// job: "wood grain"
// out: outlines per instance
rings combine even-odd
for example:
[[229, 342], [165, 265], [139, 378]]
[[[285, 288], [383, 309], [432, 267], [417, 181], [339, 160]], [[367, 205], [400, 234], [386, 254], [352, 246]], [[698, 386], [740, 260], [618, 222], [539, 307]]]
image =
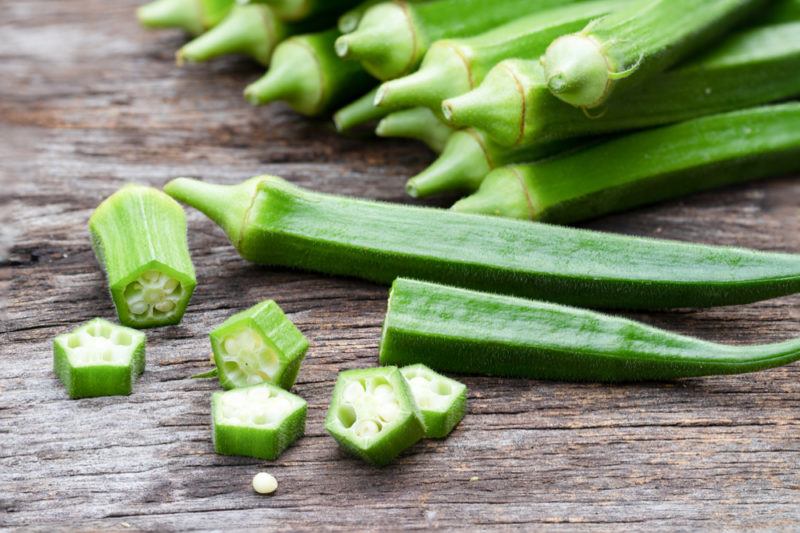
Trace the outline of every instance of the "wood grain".
[[[469, 414], [448, 440], [421, 442], [386, 469], [374, 469], [343, 454], [321, 425], [338, 370], [375, 365], [387, 289], [362, 282], [252, 266], [240, 260], [220, 232], [196, 212], [189, 212], [191, 250], [198, 274], [198, 289], [181, 326], [148, 331], [148, 368], [130, 397], [69, 401], [51, 369], [51, 338], [94, 316], [115, 317], [89, 243], [85, 223], [96, 204], [127, 181], [161, 186], [168, 178], [185, 175], [232, 183], [258, 173], [275, 173], [314, 189], [403, 202], [403, 182], [431, 159], [428, 152], [411, 143], [338, 137], [326, 122], [299, 119], [281, 104], [253, 110], [239, 95], [245, 84], [259, 75], [259, 69], [240, 59], [176, 69], [172, 55], [184, 38], [175, 32], [148, 33], [136, 27], [131, 0], [4, 0], [0, 22], [0, 168], [2, 328], [0, 342], [0, 526], [40, 529], [91, 528], [162, 530], [268, 528], [307, 530], [424, 528], [575, 529], [798, 529], [800, 518], [800, 364], [753, 375], [627, 386], [578, 385], [469, 377]], [[214, 455], [210, 441], [209, 398], [217, 384], [187, 377], [208, 368], [208, 331], [233, 312], [266, 298], [275, 298], [313, 343], [295, 390], [309, 401], [308, 434], [275, 463]], [[787, 177], [702, 195], [590, 223], [596, 229], [693, 241], [800, 252], [800, 181]], [[655, 325], [728, 343], [769, 342], [800, 335], [800, 297], [790, 297], [742, 307], [629, 315]], [[258, 470], [272, 471], [281, 485], [273, 497], [257, 496], [248, 485]]]

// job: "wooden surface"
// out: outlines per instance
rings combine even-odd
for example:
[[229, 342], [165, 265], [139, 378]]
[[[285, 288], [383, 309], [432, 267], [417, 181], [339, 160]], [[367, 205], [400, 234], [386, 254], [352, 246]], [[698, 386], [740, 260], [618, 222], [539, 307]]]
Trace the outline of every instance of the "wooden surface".
[[[341, 138], [326, 123], [302, 120], [280, 105], [254, 110], [239, 96], [244, 84], [260, 73], [249, 62], [233, 60], [177, 69], [172, 57], [183, 38], [176, 32], [147, 33], [136, 26], [133, 0], [3, 0], [0, 6], [0, 172], [3, 256], [0, 292], [5, 299], [0, 348], [0, 526], [137, 529], [227, 529], [253, 527], [289, 529], [483, 528], [638, 529], [748, 528], [798, 530], [800, 518], [800, 364], [758, 374], [628, 386], [579, 385], [469, 377], [469, 414], [447, 441], [423, 441], [386, 469], [374, 469], [340, 452], [321, 426], [336, 374], [342, 369], [375, 365], [387, 289], [364, 282], [254, 267], [239, 259], [219, 230], [195, 211], [189, 213], [191, 250], [198, 274], [198, 289], [181, 326], [148, 331], [147, 369], [131, 396], [70, 401], [51, 370], [51, 338], [94, 316], [115, 318], [104, 280], [91, 251], [85, 224], [94, 206], [126, 181], [161, 185], [172, 176], [185, 175], [232, 183], [258, 173], [275, 173], [317, 190], [402, 201], [404, 180], [431, 159], [426, 150], [409, 143]], [[187, 378], [209, 367], [207, 331], [232, 313], [267, 298], [275, 298], [313, 343], [294, 390], [310, 402], [307, 435], [274, 463], [214, 455], [210, 439], [209, 398], [217, 383]], [[590, 227], [644, 235], [800, 253], [800, 181], [780, 178], [595, 221]], [[738, 308], [630, 315], [662, 327], [731, 343], [776, 341], [800, 335], [800, 297], [790, 297]], [[281, 483], [274, 497], [257, 497], [248, 484], [259, 470], [271, 471]]]

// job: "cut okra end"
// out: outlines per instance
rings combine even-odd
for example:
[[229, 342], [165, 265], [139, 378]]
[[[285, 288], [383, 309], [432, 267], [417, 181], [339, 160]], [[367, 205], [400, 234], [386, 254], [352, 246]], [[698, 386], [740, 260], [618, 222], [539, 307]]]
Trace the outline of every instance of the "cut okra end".
[[435, 372], [423, 364], [417, 364], [404, 367], [399, 370], [408, 383], [415, 401], [422, 415], [426, 429], [426, 438], [443, 438], [450, 434], [455, 427], [465, 416], [467, 403], [466, 398], [467, 389], [464, 384]]
[[402, 452], [425, 436], [425, 425], [408, 384], [396, 366], [345, 371], [339, 374], [325, 422], [326, 429], [343, 448], [369, 462], [378, 466], [387, 465]]
[[65, 386], [70, 397], [74, 399], [81, 398], [131, 394], [134, 380], [144, 371], [145, 361], [145, 335], [141, 332], [111, 323], [103, 319], [96, 318], [68, 333], [57, 336], [54, 340], [54, 371]]
[[274, 301], [269, 300], [232, 316], [210, 334], [211, 343], [220, 382], [224, 389], [229, 389], [264, 383], [274, 384], [285, 389], [290, 389], [295, 381], [309, 344], [307, 340]]
[[248, 387], [214, 393], [212, 397], [212, 414], [213, 436], [215, 451], [220, 454], [252, 457], [269, 460], [275, 460], [304, 433], [307, 409], [307, 405], [305, 400], [276, 386], [265, 383]]

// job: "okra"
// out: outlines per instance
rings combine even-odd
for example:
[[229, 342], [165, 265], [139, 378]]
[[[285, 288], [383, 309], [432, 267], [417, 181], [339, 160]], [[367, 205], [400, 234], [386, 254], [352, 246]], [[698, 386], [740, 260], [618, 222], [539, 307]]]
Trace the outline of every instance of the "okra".
[[438, 194], [454, 192], [472, 192], [478, 189], [484, 179], [493, 169], [519, 162], [537, 161], [567, 151], [585, 142], [579, 140], [569, 141], [565, 140], [526, 145], [521, 147], [511, 148], [500, 146], [479, 130], [467, 129], [453, 132], [438, 158], [423, 171], [409, 180], [406, 185], [406, 191], [411, 197], [422, 198]]
[[421, 414], [413, 398], [412, 391], [400, 371], [395, 367], [350, 370], [339, 373], [325, 421], [325, 428], [344, 449], [375, 465], [382, 466], [391, 462], [402, 452], [425, 436], [425, 425]]
[[800, 92], [800, 23], [794, 22], [751, 29], [732, 35], [707, 53], [673, 70], [656, 76], [633, 92], [626, 93], [625, 97], [608, 101], [598, 117], [588, 117], [581, 110], [562, 105], [549, 93], [541, 67], [531, 62], [507, 60], [495, 67], [477, 89], [443, 103], [444, 115], [452, 125], [482, 128], [497, 142], [504, 145], [520, 145], [552, 139], [578, 136], [667, 124], [709, 114], [744, 108], [797, 96]]
[[422, 363], [436, 370], [470, 374], [567, 381], [620, 382], [668, 380], [693, 377], [754, 372], [788, 364], [800, 359], [800, 339], [774, 344], [746, 346], [728, 346], [672, 333], [626, 319], [566, 306], [406, 279], [397, 279], [392, 287], [380, 347], [380, 364], [389, 365]]
[[579, 30], [593, 18], [607, 14], [619, 7], [627, 4], [630, 0], [596, 0], [562, 6], [523, 17], [473, 37], [440, 40], [433, 43], [423, 59], [419, 70], [407, 76], [386, 82], [380, 87], [376, 99], [377, 105], [398, 108], [424, 106], [440, 113], [442, 100], [468, 92], [481, 82], [491, 68], [502, 60], [509, 58], [528, 59], [538, 59], [552, 41], [559, 36]]
[[286, 266], [330, 274], [350, 276], [390, 284], [398, 275], [582, 306], [610, 308], [661, 308], [741, 304], [800, 292], [800, 256], [632, 237], [530, 222], [457, 213], [451, 211], [362, 200], [307, 191], [273, 176], [260, 176], [232, 186], [213, 185], [186, 178], [173, 179], [165, 188], [168, 194], [202, 211], [222, 227], [242, 257], [259, 264]]
[[501, 3], [494, 0], [440, 0], [411, 4], [402, 0], [376, 4], [365, 11], [355, 31], [345, 34], [336, 41], [336, 51], [341, 57], [360, 61], [367, 71], [379, 79], [386, 80], [402, 76], [415, 70], [431, 43], [440, 39], [474, 35], [524, 15], [575, 2], [577, 0], [505, 0]]
[[377, 89], [374, 89], [340, 109], [334, 114], [333, 119], [336, 127], [339, 132], [344, 132], [376, 120], [379, 120], [391, 113], [391, 109], [378, 107], [374, 103], [375, 96]]
[[291, 444], [304, 434], [307, 410], [307, 402], [298, 396], [273, 385], [264, 383], [222, 392], [217, 392], [212, 395], [212, 418], [214, 447], [217, 454], [243, 456], [275, 461]]
[[429, 438], [443, 438], [450, 434], [455, 427], [463, 418], [466, 412], [466, 385], [435, 372], [421, 363], [399, 369], [409, 385], [415, 402], [420, 410], [426, 430], [425, 436]]
[[695, 0], [650, 0], [637, 2], [590, 23], [580, 32], [562, 36], [553, 41], [541, 58], [546, 83], [551, 93], [561, 100], [575, 107], [589, 109], [601, 106], [614, 91], [634, 86], [651, 76], [665, 70], [693, 52], [722, 35], [732, 26], [768, 2], [761, 0], [709, 0], [699, 3]]
[[116, 395], [127, 395], [131, 393], [133, 384], [137, 377], [142, 374], [145, 366], [145, 335], [141, 332], [113, 324], [103, 319], [96, 318], [68, 333], [57, 336], [54, 340], [54, 371], [67, 390], [72, 399]]
[[239, 2], [244, 4], [251, 3], [261, 3], [269, 5], [276, 15], [283, 20], [292, 21], [297, 21], [305, 19], [311, 16], [331, 16], [356, 6], [360, 0], [246, 0]]
[[227, 15], [234, 5], [234, 0], [155, 0], [138, 8], [137, 13], [138, 19], [143, 26], [150, 28], [174, 28], [181, 29], [193, 35], [199, 35], [217, 24]]
[[788, 103], [710, 116], [632, 134], [590, 147], [576, 153], [532, 164], [511, 166], [491, 172], [476, 193], [455, 203], [453, 209], [460, 212], [479, 213], [559, 223], [568, 223], [742, 181], [758, 179], [800, 170], [800, 103]]
[[219, 380], [222, 387], [228, 389], [263, 383], [269, 383], [288, 390], [293, 386], [309, 345], [308, 341], [274, 301], [268, 300], [230, 317], [210, 333], [210, 338]]
[[322, 114], [365, 91], [374, 84], [370, 76], [356, 63], [341, 60], [333, 51], [333, 43], [340, 34], [336, 29], [322, 32], [291, 37], [280, 43], [275, 49], [271, 63], [271, 67], [265, 75], [245, 89], [245, 97], [254, 105], [264, 104], [276, 100], [284, 100], [296, 111], [304, 115], [313, 116]]
[[149, 187], [130, 185], [121, 189], [102, 202], [89, 219], [89, 228], [95, 253], [99, 262], [105, 271], [111, 295], [120, 321], [123, 325], [140, 328], [179, 324], [196, 285], [195, 273], [188, 248], [185, 212], [179, 204], [160, 191]]
[[351, 9], [347, 10], [338, 17], [337, 26], [341, 33], [349, 33], [355, 30], [357, 27], [367, 9], [383, 1], [384, 0], [365, 0]]
[[433, 151], [439, 153], [444, 149], [449, 138], [455, 132], [452, 128], [442, 122], [430, 109], [423, 107], [418, 107], [405, 110], [396, 111], [386, 116], [378, 123], [375, 132], [379, 137], [394, 137], [414, 139], [423, 142]]

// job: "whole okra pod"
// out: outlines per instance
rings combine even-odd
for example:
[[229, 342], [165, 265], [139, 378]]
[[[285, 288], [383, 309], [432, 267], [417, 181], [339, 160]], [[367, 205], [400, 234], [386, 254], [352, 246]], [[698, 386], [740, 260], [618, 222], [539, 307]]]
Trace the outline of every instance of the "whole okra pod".
[[338, 132], [345, 132], [351, 130], [359, 126], [381, 119], [393, 111], [388, 108], [376, 106], [374, 102], [377, 88], [375, 88], [334, 113], [333, 119]]
[[375, 202], [306, 191], [276, 177], [260, 176], [233, 186], [213, 185], [186, 178], [175, 179], [165, 186], [166, 193], [202, 211], [222, 227], [243, 258], [260, 264], [285, 266], [388, 283], [399, 275], [577, 305], [608, 308], [659, 308], [743, 304], [800, 291], [800, 256], [632, 237], [522, 221], [457, 213], [451, 211]]
[[215, 26], [227, 15], [235, 4], [235, 0], [155, 0], [138, 8], [137, 16], [141, 25], [148, 28], [174, 28], [181, 29], [193, 35], [198, 35]]
[[334, 16], [357, 5], [361, 0], [240, 0], [240, 3], [246, 4], [253, 3], [262, 3], [270, 6], [277, 16], [283, 20], [292, 21], [297, 21], [306, 19], [312, 16], [322, 17], [323, 16], [327, 17]]

